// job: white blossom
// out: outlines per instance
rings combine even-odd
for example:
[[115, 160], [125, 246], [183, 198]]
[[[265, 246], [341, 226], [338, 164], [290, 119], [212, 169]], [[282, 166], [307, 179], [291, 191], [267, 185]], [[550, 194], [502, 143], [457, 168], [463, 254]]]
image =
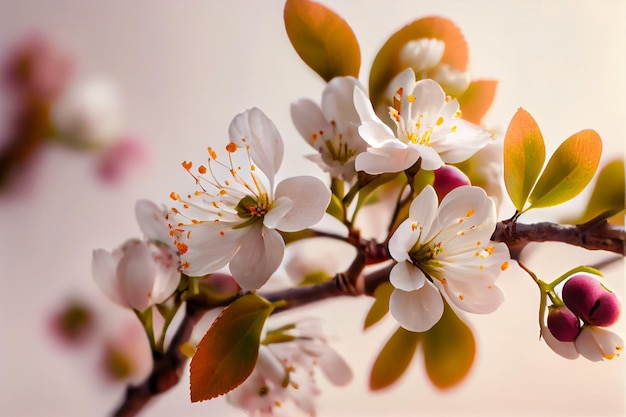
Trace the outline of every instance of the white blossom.
[[458, 102], [446, 95], [439, 84], [429, 79], [421, 80], [416, 82], [413, 70], [409, 68], [398, 75], [391, 85], [395, 91], [389, 113], [396, 128], [395, 133], [385, 124], [376, 115], [369, 100], [361, 90], [354, 89], [354, 103], [362, 123], [358, 131], [369, 146], [368, 151], [358, 155], [355, 164], [357, 171], [364, 171], [371, 174], [379, 174], [387, 172], [400, 172], [412, 166], [421, 158], [421, 168], [432, 170], [439, 168], [445, 163], [456, 163], [466, 160], [490, 141], [492, 137], [488, 131], [461, 119], [461, 115]]
[[200, 189], [184, 198], [175, 193], [170, 194], [173, 199], [181, 202], [186, 209], [192, 207], [205, 218], [198, 219], [187, 216], [189, 222], [171, 225], [183, 261], [182, 266], [186, 275], [199, 276], [214, 272], [229, 264], [230, 272], [244, 290], [260, 289], [283, 261], [284, 242], [278, 230], [289, 232], [298, 231], [313, 225], [321, 219], [330, 200], [330, 190], [317, 178], [306, 176], [288, 178], [275, 185], [275, 176], [283, 159], [283, 144], [281, 136], [272, 121], [260, 109], [254, 108], [236, 116], [231, 123], [229, 130], [230, 141], [226, 147], [228, 154], [226, 163], [221, 162], [216, 152], [209, 148], [208, 166], [201, 165], [196, 174], [191, 173], [191, 163], [182, 163], [195, 179]]
[[179, 257], [171, 240], [164, 213], [155, 204], [145, 200], [141, 200], [136, 203], [136, 217], [142, 231], [148, 240], [132, 239], [127, 241], [120, 247], [110, 252], [103, 249], [98, 249], [93, 252], [92, 271], [94, 279], [108, 297], [121, 306], [142, 311], [155, 304], [161, 303], [173, 293], [180, 279], [179, 266]]
[[358, 130], [360, 120], [353, 103], [353, 92], [355, 88], [365, 90], [354, 77], [334, 77], [326, 86], [322, 94], [321, 107], [309, 99], [302, 99], [291, 105], [291, 117], [296, 128], [309, 145], [317, 150], [319, 154], [307, 156], [308, 158], [319, 165], [325, 172], [329, 172], [332, 176], [349, 182], [353, 180], [356, 174], [354, 163], [356, 155], [366, 150], [367, 145], [359, 135]]
[[509, 255], [508, 248], [502, 243], [491, 242], [490, 238], [496, 226], [496, 214], [493, 201], [479, 187], [463, 186], [456, 188], [444, 197], [439, 208], [436, 192], [428, 185], [411, 203], [408, 219], [401, 223], [389, 241], [389, 253], [397, 263], [390, 272], [390, 281], [395, 288], [390, 299], [390, 310], [394, 318], [407, 330], [419, 332], [428, 330], [442, 317], [444, 305], [439, 291], [443, 291], [456, 306], [463, 310], [474, 313], [491, 313], [503, 302], [503, 295], [494, 282], [500, 272], [508, 267]]

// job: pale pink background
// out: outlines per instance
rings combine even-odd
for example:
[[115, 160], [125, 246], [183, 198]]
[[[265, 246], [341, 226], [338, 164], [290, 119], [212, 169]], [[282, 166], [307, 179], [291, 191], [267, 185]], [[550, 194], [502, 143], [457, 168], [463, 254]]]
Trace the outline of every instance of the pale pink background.
[[[78, 77], [104, 73], [123, 89], [128, 126], [149, 141], [151, 161], [117, 188], [99, 185], [87, 160], [60, 149], [49, 149], [32, 175], [30, 187], [18, 195], [0, 196], [2, 289], [0, 293], [0, 416], [106, 416], [119, 397], [121, 389], [109, 387], [91, 373], [93, 358], [66, 350], [52, 342], [46, 330], [47, 315], [69, 295], [84, 295], [115, 311], [100, 295], [90, 276], [91, 250], [98, 247], [110, 249], [139, 232], [133, 216], [134, 200], [145, 197], [167, 204], [170, 190], [187, 191], [194, 187], [179, 162], [204, 158], [207, 145], [222, 145], [232, 116], [254, 105], [263, 109], [276, 123], [286, 142], [286, 157], [281, 175], [318, 174], [319, 170], [301, 156], [310, 152], [289, 121], [289, 103], [301, 97], [319, 98], [324, 84], [298, 58], [285, 36], [282, 20], [282, 1], [168, 1], [0, 0], [0, 52], [34, 28], [49, 34], [76, 59]], [[618, 1], [393, 1], [326, 1], [351, 24], [362, 45], [363, 66], [360, 78], [365, 81], [373, 57], [388, 35], [413, 19], [434, 14], [450, 18], [462, 28], [470, 45], [470, 68], [475, 77], [500, 79], [497, 98], [485, 121], [502, 133], [520, 105], [531, 112], [541, 127], [551, 152], [565, 137], [584, 128], [595, 128], [605, 140], [604, 160], [624, 154], [626, 70], [625, 2]], [[465, 384], [443, 394], [429, 385], [418, 362], [395, 388], [381, 393], [367, 392], [367, 373], [375, 355], [393, 328], [390, 320], [363, 335], [360, 330], [369, 299], [338, 299], [314, 309], [329, 320], [339, 340], [337, 346], [354, 368], [356, 379], [349, 387], [333, 390], [323, 383], [325, 393], [320, 402], [320, 416], [504, 416], [624, 415], [626, 357], [603, 363], [565, 360], [555, 355], [538, 338], [537, 318], [538, 291], [527, 276], [513, 269], [500, 280], [508, 301], [492, 316], [470, 316], [479, 344], [476, 364]], [[155, 402], [144, 415], [157, 416], [243, 415], [220, 401], [191, 405], [185, 380], [179, 386]], [[541, 277], [553, 277], [572, 267], [599, 259], [596, 255], [555, 245], [538, 251], [528, 263]], [[555, 219], [581, 205], [579, 198], [570, 206], [531, 213], [525, 220]], [[606, 270], [608, 284], [624, 296], [623, 264]], [[615, 329], [626, 333], [623, 319]], [[502, 217], [512, 214], [506, 207]]]

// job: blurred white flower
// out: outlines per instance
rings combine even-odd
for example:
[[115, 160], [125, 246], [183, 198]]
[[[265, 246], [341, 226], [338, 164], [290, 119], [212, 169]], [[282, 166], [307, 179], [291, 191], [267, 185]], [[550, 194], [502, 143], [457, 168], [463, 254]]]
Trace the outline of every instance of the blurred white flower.
[[106, 145], [116, 140], [122, 132], [123, 126], [121, 95], [116, 85], [111, 81], [105, 78], [92, 78], [80, 81], [70, 87], [55, 107], [52, 115], [54, 124], [58, 131], [59, 135], [63, 140], [80, 145]]
[[333, 177], [342, 179], [349, 182], [353, 180], [356, 174], [354, 163], [356, 155], [366, 150], [367, 145], [359, 135], [358, 130], [360, 120], [353, 103], [353, 92], [355, 88], [364, 89], [354, 77], [335, 77], [327, 84], [322, 94], [321, 107], [309, 99], [302, 99], [291, 105], [291, 117], [296, 128], [306, 141], [320, 153], [308, 156], [308, 158], [318, 164], [325, 172], [329, 172]]
[[496, 226], [496, 213], [493, 201], [479, 187], [463, 186], [455, 188], [444, 197], [439, 208], [436, 192], [428, 185], [411, 203], [408, 219], [401, 223], [389, 241], [389, 253], [397, 263], [390, 272], [390, 281], [395, 288], [390, 299], [390, 311], [401, 326], [411, 331], [421, 332], [430, 329], [441, 318], [444, 307], [440, 292], [443, 291], [456, 306], [463, 310], [474, 313], [488, 313], [493, 311], [503, 302], [503, 295], [494, 282], [500, 272], [508, 267], [509, 255], [508, 248], [502, 243], [491, 242], [490, 238]]
[[[440, 62], [445, 49], [445, 43], [441, 40], [433, 38], [421, 38], [416, 40], [412, 40], [408, 42], [401, 48], [398, 56], [399, 64], [402, 68], [412, 68], [415, 73], [419, 73], [437, 66]], [[419, 77], [423, 79], [428, 77]]]
[[165, 300], [173, 293], [179, 283], [180, 275], [178, 271], [179, 263], [179, 258], [172, 241], [163, 211], [154, 204], [146, 200], [139, 200], [136, 205], [136, 216], [141, 229], [148, 240], [130, 239], [120, 247], [110, 252], [103, 249], [93, 251], [92, 270], [94, 279], [103, 291], [111, 300], [124, 307], [144, 311], [149, 307]]
[[409, 68], [398, 75], [391, 85], [396, 91], [389, 112], [396, 127], [395, 133], [385, 124], [376, 115], [369, 100], [361, 90], [355, 89], [354, 96], [355, 107], [361, 119], [360, 134], [370, 146], [367, 151], [358, 155], [356, 159], [356, 170], [373, 174], [399, 172], [409, 168], [421, 158], [421, 167], [427, 170], [439, 169], [444, 163], [455, 163], [464, 161], [488, 143], [491, 137], [488, 131], [461, 119], [458, 101], [446, 96], [440, 85], [429, 79], [415, 81], [415, 73]]
[[329, 346], [319, 319], [307, 319], [267, 332], [264, 344], [261, 345], [256, 367], [246, 381], [239, 387], [227, 394], [228, 402], [247, 411], [252, 416], [289, 416], [304, 413], [309, 416], [315, 416], [315, 406], [314, 397], [321, 394], [314, 377], [316, 367], [320, 368], [329, 381], [335, 385], [341, 386], [350, 382], [352, 378], [352, 371], [340, 355]]
[[[198, 168], [198, 175], [191, 173], [191, 163], [183, 163], [201, 189], [184, 199], [175, 193], [170, 194], [173, 199], [182, 202], [184, 208], [194, 207], [203, 215], [209, 215], [208, 219], [197, 220], [190, 217], [190, 224], [172, 224], [172, 230], [176, 235], [178, 248], [182, 255], [184, 272], [188, 275], [198, 276], [217, 271], [229, 263], [231, 273], [243, 289], [250, 290], [261, 288], [282, 262], [284, 251], [284, 242], [277, 230], [289, 232], [298, 231], [313, 225], [322, 218], [330, 199], [330, 191], [319, 179], [308, 176], [291, 177], [274, 186], [274, 179], [283, 159], [283, 141], [275, 125], [261, 110], [254, 108], [236, 116], [231, 123], [229, 130], [231, 141], [226, 147], [228, 154], [228, 164], [219, 161], [216, 153], [209, 147], [208, 167], [203, 165]], [[201, 175], [210, 173], [208, 178]]]

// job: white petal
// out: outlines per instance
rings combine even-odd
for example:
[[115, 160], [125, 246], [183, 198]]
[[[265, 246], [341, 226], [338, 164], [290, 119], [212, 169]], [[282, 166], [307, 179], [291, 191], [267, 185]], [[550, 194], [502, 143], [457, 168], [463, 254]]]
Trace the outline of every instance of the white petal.
[[431, 229], [436, 225], [436, 221], [438, 202], [437, 194], [432, 186], [427, 185], [411, 203], [409, 210], [409, 219], [416, 224], [418, 231], [421, 226], [421, 234], [423, 239], [431, 233]]
[[271, 348], [265, 345], [260, 345], [257, 362], [255, 366], [259, 374], [275, 383], [277, 385], [281, 386], [286, 377], [286, 370], [284, 366], [276, 356], [272, 353]]
[[400, 142], [388, 126], [379, 121], [364, 120], [358, 128], [358, 132], [365, 142], [372, 146], [379, 146], [388, 141], [396, 141]]
[[117, 272], [121, 294], [124, 299], [132, 307], [142, 312], [149, 307], [151, 302], [152, 294], [157, 272], [157, 267], [152, 256], [152, 254], [147, 242], [137, 241], [125, 246], [124, 253], [117, 267]]
[[311, 226], [321, 220], [329, 203], [331, 194], [329, 188], [321, 181], [315, 177], [307, 176], [300, 176], [286, 179], [279, 183], [276, 188], [275, 195], [277, 199], [285, 197], [291, 200], [292, 205], [288, 212], [281, 218], [276, 221], [276, 228], [280, 230], [289, 232], [298, 231]]
[[439, 111], [445, 103], [445, 93], [438, 83], [430, 79], [426, 79], [416, 82], [412, 93], [416, 100], [412, 104], [412, 109], [411, 120], [418, 120], [419, 114], [423, 114], [428, 118], [438, 117]]
[[121, 295], [117, 279], [117, 273], [116, 273], [119, 257], [115, 257], [114, 255], [103, 249], [93, 250], [92, 265], [92, 274], [95, 282], [110, 299], [121, 306], [128, 307]]
[[411, 148], [415, 149], [418, 153], [422, 160], [421, 164], [421, 168], [425, 170], [435, 170], [440, 168], [444, 165], [444, 161], [442, 159], [440, 155], [434, 148], [430, 146], [418, 145], [412, 145]]
[[567, 359], [573, 360], [579, 357], [579, 353], [576, 349], [573, 342], [562, 342], [556, 339], [546, 327], [543, 324], [541, 327], [541, 335], [546, 343], [554, 352]]
[[496, 286], [491, 278], [486, 276], [474, 276], [470, 275], [464, 277], [464, 279], [455, 280], [448, 278], [443, 286], [451, 301], [462, 310], [472, 313], [488, 314], [494, 311], [501, 305], [504, 300], [504, 296], [501, 290]]
[[406, 147], [400, 142], [396, 140], [395, 143], [390, 141], [377, 148], [368, 148], [367, 152], [360, 153], [356, 158], [355, 163], [355, 167], [357, 171], [364, 171], [371, 174], [393, 173], [402, 171], [412, 166], [419, 158], [419, 153], [412, 147]]
[[232, 274], [243, 290], [256, 290], [263, 286], [279, 266], [282, 260], [284, 252], [284, 242], [281, 235], [277, 231], [261, 226], [255, 225], [251, 231], [247, 233], [241, 241], [241, 245], [238, 251], [233, 258], [229, 267]]
[[157, 304], [163, 302], [174, 292], [178, 285], [180, 280], [180, 272], [178, 271], [179, 261], [177, 254], [162, 246], [158, 247], [152, 247], [153, 251], [158, 251], [156, 260], [157, 264], [157, 274], [152, 293], [152, 303]]
[[135, 213], [138, 224], [143, 234], [147, 239], [164, 243], [173, 248], [175, 248], [172, 241], [163, 209], [161, 208], [151, 201], [146, 199], [141, 199], [136, 202], [135, 207]]
[[218, 222], [208, 221], [206, 222], [184, 227], [185, 233], [189, 232], [188, 247], [188, 251], [181, 256], [183, 261], [189, 263], [183, 272], [190, 276], [200, 276], [217, 271], [226, 265], [232, 258], [240, 247], [242, 237], [249, 231], [249, 228], [233, 229], [231, 224], [223, 222]]
[[413, 228], [413, 220], [409, 219], [403, 221], [394, 232], [388, 243], [388, 249], [392, 258], [398, 262], [407, 261], [410, 259], [408, 253], [418, 241], [420, 234], [419, 228]]
[[443, 314], [444, 306], [440, 293], [437, 289], [430, 281], [426, 281], [426, 284], [418, 290], [407, 292], [401, 290], [395, 289], [390, 298], [390, 311], [392, 315], [401, 326], [410, 331], [417, 332], [423, 332], [429, 329], [439, 321]]
[[355, 88], [358, 88], [364, 92], [364, 89], [356, 78], [349, 76], [343, 77], [334, 77], [326, 86], [322, 94], [321, 107], [326, 120], [330, 121], [335, 120], [339, 131], [343, 131], [352, 123], [359, 124], [360, 120], [359, 116], [355, 109], [353, 95]]
[[317, 359], [318, 365], [330, 382], [337, 386], [344, 386], [351, 382], [353, 378], [353, 374], [347, 362], [334, 349], [327, 347], [322, 355]]
[[413, 91], [416, 81], [416, 75], [412, 68], [407, 68], [395, 76], [389, 84], [384, 95], [390, 104], [398, 89], [402, 88], [402, 106], [403, 110], [408, 109], [408, 105], [407, 96]]
[[258, 167], [268, 178], [270, 182], [271, 188], [273, 188], [274, 177], [282, 162], [284, 147], [282, 139], [278, 130], [273, 122], [258, 108], [253, 108], [235, 116], [229, 128], [229, 136], [232, 141], [240, 146], [243, 146], [242, 139], [246, 139], [246, 143], [250, 146], [250, 154], [253, 161]]
[[616, 356], [619, 356], [619, 352], [623, 351], [624, 343], [620, 336], [605, 328], [590, 326], [584, 326], [574, 343], [577, 350], [582, 356], [591, 361], [600, 361], [606, 359], [612, 359]]
[[294, 125], [302, 137], [314, 148], [319, 149], [320, 143], [320, 131], [331, 133], [332, 127], [325, 117], [318, 105], [309, 99], [302, 99], [292, 104], [290, 108], [292, 121]]
[[290, 198], [286, 197], [279, 197], [272, 203], [272, 207], [266, 214], [263, 219], [263, 224], [267, 227], [273, 229], [277, 227], [277, 225], [288, 212], [292, 209], [294, 202]]
[[426, 278], [423, 272], [409, 262], [400, 262], [393, 267], [389, 274], [390, 283], [396, 288], [405, 291], [412, 291], [420, 289], [426, 283]]

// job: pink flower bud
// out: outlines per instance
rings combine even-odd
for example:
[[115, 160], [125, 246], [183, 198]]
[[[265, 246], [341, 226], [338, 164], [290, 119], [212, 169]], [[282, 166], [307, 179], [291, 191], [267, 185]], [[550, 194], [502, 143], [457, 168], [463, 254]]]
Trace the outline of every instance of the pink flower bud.
[[444, 165], [442, 167], [434, 171], [435, 178], [433, 186], [437, 194], [439, 202], [451, 191], [455, 188], [467, 185], [471, 185], [469, 178], [460, 170], [454, 166]]
[[551, 334], [558, 340], [562, 342], [573, 342], [579, 334], [580, 328], [580, 323], [579, 318], [566, 307], [561, 305], [560, 307], [550, 307], [547, 319], [547, 326]]
[[605, 288], [597, 279], [590, 275], [586, 274], [577, 274], [569, 278], [563, 287], [562, 297], [565, 304], [571, 311], [585, 322], [592, 325], [605, 327], [611, 325], [618, 319], [621, 306], [616, 294]]

